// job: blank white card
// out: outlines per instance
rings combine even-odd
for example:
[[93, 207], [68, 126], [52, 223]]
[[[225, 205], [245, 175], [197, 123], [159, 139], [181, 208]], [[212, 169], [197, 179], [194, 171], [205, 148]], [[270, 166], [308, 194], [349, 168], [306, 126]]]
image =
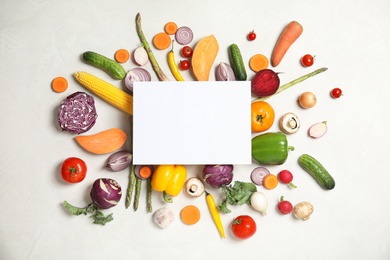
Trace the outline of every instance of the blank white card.
[[250, 81], [210, 81], [206, 82], [192, 81], [190, 82], [135, 82], [133, 90], [133, 164], [138, 165], [180, 164], [187, 165], [224, 164], [251, 164], [252, 160], [251, 153], [251, 100]]

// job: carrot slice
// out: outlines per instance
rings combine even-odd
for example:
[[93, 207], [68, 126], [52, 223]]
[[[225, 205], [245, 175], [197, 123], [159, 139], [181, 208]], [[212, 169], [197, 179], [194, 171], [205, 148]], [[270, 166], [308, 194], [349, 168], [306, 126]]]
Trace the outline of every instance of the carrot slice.
[[147, 166], [142, 166], [139, 170], [139, 176], [140, 176], [145, 179], [149, 178], [152, 174], [152, 170], [151, 167]]
[[279, 181], [278, 180], [277, 176], [273, 174], [269, 174], [265, 177], [264, 177], [263, 181], [263, 185], [265, 188], [270, 190], [275, 188], [278, 184]]
[[159, 32], [161, 33], [156, 34], [153, 39], [153, 44], [156, 48], [160, 50], [164, 50], [171, 46], [171, 40], [170, 36], [167, 33], [163, 32]]
[[249, 62], [249, 65], [251, 69], [255, 72], [257, 72], [261, 70], [266, 69], [268, 66], [269, 62], [267, 57], [261, 54], [256, 54], [252, 56]]
[[66, 78], [62, 77], [59, 76], [59, 77], [54, 78], [51, 84], [53, 90], [58, 93], [64, 92], [68, 87], [68, 82]]
[[177, 24], [173, 22], [169, 22], [165, 25], [164, 29], [167, 34], [171, 35], [175, 34], [178, 28]]
[[192, 225], [197, 223], [199, 221], [200, 217], [200, 212], [198, 208], [196, 206], [192, 205], [188, 205], [181, 210], [180, 215], [182, 222], [188, 225]]
[[130, 53], [125, 49], [120, 49], [115, 52], [115, 60], [120, 63], [124, 63], [128, 61], [130, 57]]

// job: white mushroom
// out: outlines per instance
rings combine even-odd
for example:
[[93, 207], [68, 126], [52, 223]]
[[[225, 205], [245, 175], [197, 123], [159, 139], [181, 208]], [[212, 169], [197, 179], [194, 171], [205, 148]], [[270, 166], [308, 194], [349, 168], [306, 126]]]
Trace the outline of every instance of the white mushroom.
[[199, 179], [195, 177], [194, 177], [187, 179], [186, 183], [185, 188], [186, 186], [186, 192], [189, 196], [194, 197], [199, 197], [203, 194], [205, 190], [203, 182]]
[[300, 121], [298, 117], [298, 116], [293, 113], [289, 112], [280, 118], [279, 122], [279, 126], [282, 131], [287, 134], [291, 134], [295, 133], [299, 130], [300, 126]]
[[308, 220], [313, 212], [314, 210], [314, 208], [312, 204], [308, 202], [301, 202], [294, 206], [294, 208], [293, 213], [296, 218], [304, 220]]

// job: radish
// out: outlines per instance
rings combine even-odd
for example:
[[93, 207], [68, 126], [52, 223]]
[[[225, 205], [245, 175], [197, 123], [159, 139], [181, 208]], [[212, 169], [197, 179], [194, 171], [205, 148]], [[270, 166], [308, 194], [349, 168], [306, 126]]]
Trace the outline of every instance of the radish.
[[143, 66], [147, 64], [149, 59], [148, 55], [144, 47], [140, 46], [134, 50], [133, 56], [134, 62], [140, 66]]
[[279, 172], [278, 177], [281, 183], [288, 184], [288, 186], [291, 188], [298, 188], [292, 183], [293, 177], [293, 176], [291, 172], [287, 170], [281, 170], [283, 171]]
[[261, 97], [270, 96], [276, 93], [278, 89], [280, 84], [280, 80], [277, 73], [270, 69], [263, 69], [256, 73], [256, 75], [252, 78], [251, 83], [251, 90], [254, 95], [257, 96]]
[[328, 122], [324, 121], [320, 123], [317, 123], [313, 125], [309, 128], [309, 133], [308, 133], [310, 137], [315, 138], [319, 138], [323, 136], [327, 131], [327, 123]]
[[280, 213], [285, 214], [283, 215], [289, 214], [291, 213], [293, 209], [293, 205], [288, 201], [284, 200], [284, 198], [285, 197], [281, 196], [280, 200], [277, 206], [278, 209]]

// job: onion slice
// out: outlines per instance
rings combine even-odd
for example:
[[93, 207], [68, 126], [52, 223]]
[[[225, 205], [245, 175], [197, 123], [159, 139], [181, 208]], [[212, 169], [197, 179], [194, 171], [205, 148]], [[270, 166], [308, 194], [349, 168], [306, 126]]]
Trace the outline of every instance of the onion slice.
[[175, 34], [175, 38], [178, 43], [182, 45], [185, 45], [190, 43], [193, 39], [193, 34], [192, 30], [188, 27], [187, 26], [183, 26], [179, 28], [178, 28]]
[[256, 185], [261, 186], [263, 185], [263, 181], [264, 177], [270, 174], [270, 172], [267, 168], [263, 167], [258, 167], [254, 169], [253, 170], [251, 173], [251, 181]]
[[95, 106], [94, 98], [90, 95], [84, 92], [75, 92], [62, 101], [58, 109], [58, 122], [61, 128], [66, 131], [75, 133], [80, 134], [85, 132], [92, 128], [96, 122], [97, 117], [98, 117]]
[[327, 131], [327, 123], [328, 122], [324, 121], [320, 123], [317, 123], [313, 125], [309, 128], [309, 136], [313, 138], [319, 138], [323, 136]]
[[133, 53], [133, 58], [134, 62], [140, 66], [143, 66], [147, 64], [149, 60], [148, 54], [147, 53], [144, 47], [140, 46], [141, 47], [136, 48]]
[[147, 81], [151, 81], [151, 75], [146, 69], [140, 68], [135, 68], [131, 70], [127, 72], [127, 74], [124, 81], [126, 87], [132, 94], [133, 90], [133, 84], [136, 80], [138, 82]]

